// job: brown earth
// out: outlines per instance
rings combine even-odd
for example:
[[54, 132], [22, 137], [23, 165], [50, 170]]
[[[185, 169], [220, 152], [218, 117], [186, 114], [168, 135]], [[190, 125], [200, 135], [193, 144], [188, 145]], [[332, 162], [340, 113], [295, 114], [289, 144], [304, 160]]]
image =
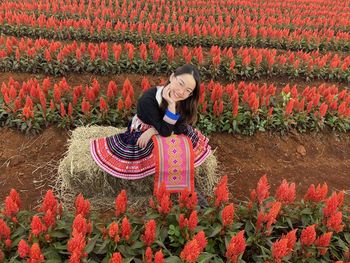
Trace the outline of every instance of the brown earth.
[[[326, 182], [331, 190], [346, 190], [350, 193], [350, 178], [349, 174], [350, 164], [350, 135], [333, 133], [305, 134], [291, 133], [285, 136], [267, 133], [259, 133], [251, 137], [223, 134], [215, 134], [210, 137], [210, 141], [220, 162], [220, 167], [229, 178], [229, 188], [233, 198], [244, 199], [249, 195], [249, 190], [255, 187], [258, 180], [263, 174], [267, 174], [272, 194], [283, 179], [296, 183], [299, 198], [303, 195], [311, 183], [316, 184]], [[68, 134], [66, 130], [50, 127], [38, 135], [26, 135], [8, 128], [0, 128], [0, 201], [4, 200], [11, 188], [15, 188], [20, 192], [25, 208], [32, 209], [37, 207], [43, 195], [53, 182], [57, 172], [58, 163], [67, 149], [66, 145]]]

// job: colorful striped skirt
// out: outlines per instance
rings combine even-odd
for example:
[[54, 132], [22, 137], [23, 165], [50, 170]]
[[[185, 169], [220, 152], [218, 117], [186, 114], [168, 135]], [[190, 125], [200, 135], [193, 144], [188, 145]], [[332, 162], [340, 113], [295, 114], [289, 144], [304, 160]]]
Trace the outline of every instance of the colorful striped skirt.
[[[153, 154], [154, 142], [150, 140], [145, 148], [138, 147], [136, 143], [138, 139], [144, 131], [136, 130], [131, 130], [131, 123], [130, 123], [126, 132], [107, 137], [91, 140], [90, 145], [91, 155], [99, 167], [106, 172], [118, 178], [133, 180], [142, 178], [154, 174], [156, 170], [155, 161]], [[199, 131], [188, 125], [185, 135], [189, 137], [192, 143], [194, 152], [194, 167], [201, 165], [211, 152], [211, 148], [206, 137]]]

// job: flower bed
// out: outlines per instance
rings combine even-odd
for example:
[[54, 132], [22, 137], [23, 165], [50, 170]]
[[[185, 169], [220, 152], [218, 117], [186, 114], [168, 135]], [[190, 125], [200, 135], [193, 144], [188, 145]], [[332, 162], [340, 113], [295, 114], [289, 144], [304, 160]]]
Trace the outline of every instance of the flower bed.
[[198, 208], [196, 193], [182, 192], [174, 203], [163, 186], [149, 201], [149, 206], [142, 212], [131, 211], [127, 206], [127, 197], [124, 190], [115, 198], [115, 214], [102, 222], [97, 215], [90, 215], [90, 203], [80, 195], [75, 199], [75, 211], [64, 210], [50, 189], [47, 193], [40, 208], [34, 212], [20, 210], [21, 201], [18, 193], [13, 188], [5, 201], [5, 205], [0, 216], [0, 258], [4, 261], [19, 262], [23, 260], [30, 262], [62, 262], [67, 259], [71, 262], [206, 262], [210, 260], [217, 262], [294, 262], [300, 261], [340, 262], [349, 260], [350, 230], [349, 208], [344, 202], [344, 192], [334, 192], [329, 196], [327, 184], [315, 186], [311, 185], [301, 201], [296, 201], [296, 185], [283, 180], [273, 197], [269, 192], [269, 186], [266, 175], [260, 178], [256, 188], [252, 190], [248, 201], [230, 203], [226, 175], [221, 179], [209, 201], [210, 207]]

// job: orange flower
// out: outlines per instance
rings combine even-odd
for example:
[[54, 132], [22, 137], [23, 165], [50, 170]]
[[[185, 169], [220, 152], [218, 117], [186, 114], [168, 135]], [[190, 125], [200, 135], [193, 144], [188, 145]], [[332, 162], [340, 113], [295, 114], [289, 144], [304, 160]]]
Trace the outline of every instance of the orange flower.
[[116, 243], [119, 242], [120, 239], [119, 234], [119, 228], [118, 223], [114, 222], [112, 222], [109, 227], [109, 232], [108, 232], [111, 239], [113, 239]]
[[154, 243], [156, 235], [156, 224], [155, 220], [152, 219], [146, 223], [144, 235], [142, 235], [142, 239], [146, 246], [150, 246]]
[[272, 248], [272, 255], [277, 263], [281, 263], [282, 262], [282, 258], [288, 255], [288, 248], [287, 250], [288, 241], [286, 238], [282, 238], [273, 243]]
[[113, 253], [112, 257], [109, 262], [110, 263], [122, 263], [122, 257], [120, 253], [118, 252], [114, 253]]
[[30, 247], [29, 246], [25, 240], [21, 239], [18, 245], [18, 252], [19, 256], [23, 259], [24, 258], [28, 255], [30, 251]]
[[325, 183], [324, 183], [321, 188], [320, 184], [317, 185], [316, 190], [314, 184], [311, 184], [307, 191], [307, 192], [304, 197], [305, 201], [309, 201], [318, 202], [322, 201], [326, 198], [328, 191], [328, 185]]
[[73, 229], [80, 233], [81, 233], [85, 236], [89, 231], [89, 227], [87, 221], [83, 216], [82, 214], [77, 214], [73, 221], [72, 228]]
[[327, 223], [326, 224], [329, 229], [332, 229], [338, 233], [342, 231], [344, 227], [345, 226], [341, 224], [342, 222], [342, 212], [338, 212], [332, 215], [327, 219]]
[[67, 245], [67, 249], [71, 254], [70, 258], [70, 262], [80, 262], [81, 256], [82, 258], [84, 254], [84, 250], [86, 245], [86, 241], [84, 235], [76, 230], [77, 229], [73, 229], [72, 236], [70, 240], [68, 241]]
[[224, 226], [228, 226], [232, 225], [234, 218], [234, 207], [232, 202], [231, 204], [227, 205], [222, 211], [221, 215], [223, 224]]
[[216, 188], [214, 192], [215, 196], [215, 206], [218, 207], [222, 204], [228, 201], [228, 195], [227, 178], [228, 180], [227, 175], [226, 175], [222, 177]]
[[38, 236], [41, 233], [45, 231], [46, 231], [46, 229], [44, 225], [42, 223], [41, 219], [36, 215], [34, 216], [33, 217], [31, 223], [31, 231], [34, 236]]
[[54, 195], [52, 190], [48, 190], [45, 195], [42, 205], [40, 209], [41, 212], [46, 212], [47, 210], [51, 210], [52, 212], [56, 212], [57, 208], [57, 201]]
[[314, 242], [316, 238], [315, 224], [309, 226], [302, 230], [300, 240], [302, 245], [309, 246], [311, 246]]
[[162, 263], [164, 262], [164, 258], [163, 254], [161, 250], [159, 250], [159, 251], [155, 253], [154, 262], [157, 263]]
[[79, 194], [76, 199], [75, 201], [76, 215], [81, 214], [83, 218], [84, 217], [88, 215], [90, 211], [90, 204], [89, 200], [85, 200], [82, 194]]
[[245, 252], [246, 244], [244, 236], [244, 230], [243, 230], [239, 232], [234, 236], [232, 237], [230, 242], [227, 248], [226, 254], [225, 255], [228, 261], [231, 262], [237, 262], [238, 257]]
[[42, 254], [38, 243], [34, 243], [31, 248], [29, 254], [29, 260], [28, 258], [27, 263], [39, 263], [44, 262], [44, 256]]
[[188, 226], [189, 230], [193, 232], [197, 226], [198, 222], [197, 211], [192, 211], [188, 220]]
[[270, 187], [267, 180], [267, 176], [265, 175], [263, 175], [259, 180], [258, 184], [257, 185], [256, 191], [257, 197], [259, 204], [263, 204], [262, 203], [265, 199], [269, 197], [269, 189]]
[[190, 193], [186, 187], [185, 189], [181, 191], [179, 198], [179, 207], [182, 208], [186, 208], [190, 210], [194, 210], [197, 205], [198, 201], [197, 194], [195, 191], [191, 192]]
[[129, 240], [131, 233], [131, 226], [126, 216], [125, 216], [122, 221], [122, 234], [121, 232], [122, 237], [126, 239], [127, 240]]
[[195, 235], [193, 239], [197, 240], [200, 250], [201, 251], [203, 251], [205, 248], [207, 244], [207, 239], [206, 239], [204, 231], [201, 231], [199, 232]]
[[280, 201], [285, 204], [289, 204], [294, 202], [296, 196], [295, 187], [295, 183], [288, 184], [288, 182], [284, 179], [281, 184], [277, 189], [276, 192], [276, 196], [275, 196], [278, 201]]
[[116, 217], [118, 217], [126, 212], [127, 206], [127, 198], [126, 191], [124, 190], [122, 190], [116, 198], [115, 201], [115, 213]]
[[325, 255], [327, 251], [329, 244], [333, 234], [333, 232], [328, 232], [320, 236], [316, 239], [314, 243], [318, 250], [321, 255]]
[[100, 110], [101, 112], [106, 113], [108, 111], [108, 107], [106, 103], [106, 102], [103, 97], [100, 97], [100, 105], [99, 103]]
[[184, 248], [181, 252], [180, 254], [180, 258], [184, 261], [190, 263], [195, 263], [200, 254], [200, 248], [197, 240], [196, 239], [190, 240], [192, 241], [187, 242]]
[[152, 250], [150, 247], [147, 247], [145, 255], [146, 259], [146, 262], [148, 263], [152, 263], [152, 259], [153, 255]]

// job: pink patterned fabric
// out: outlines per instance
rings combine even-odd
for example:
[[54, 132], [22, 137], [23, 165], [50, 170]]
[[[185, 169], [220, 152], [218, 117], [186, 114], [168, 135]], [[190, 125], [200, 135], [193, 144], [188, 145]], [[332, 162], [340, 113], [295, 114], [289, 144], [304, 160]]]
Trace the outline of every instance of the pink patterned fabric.
[[157, 191], [163, 182], [165, 182], [166, 190], [171, 193], [181, 192], [182, 190], [186, 188], [190, 191], [194, 191], [194, 153], [191, 140], [186, 135], [172, 135], [168, 137], [164, 137], [157, 135], [152, 137], [154, 145], [153, 154], [155, 161], [155, 165], [156, 169], [155, 176], [154, 191]]

